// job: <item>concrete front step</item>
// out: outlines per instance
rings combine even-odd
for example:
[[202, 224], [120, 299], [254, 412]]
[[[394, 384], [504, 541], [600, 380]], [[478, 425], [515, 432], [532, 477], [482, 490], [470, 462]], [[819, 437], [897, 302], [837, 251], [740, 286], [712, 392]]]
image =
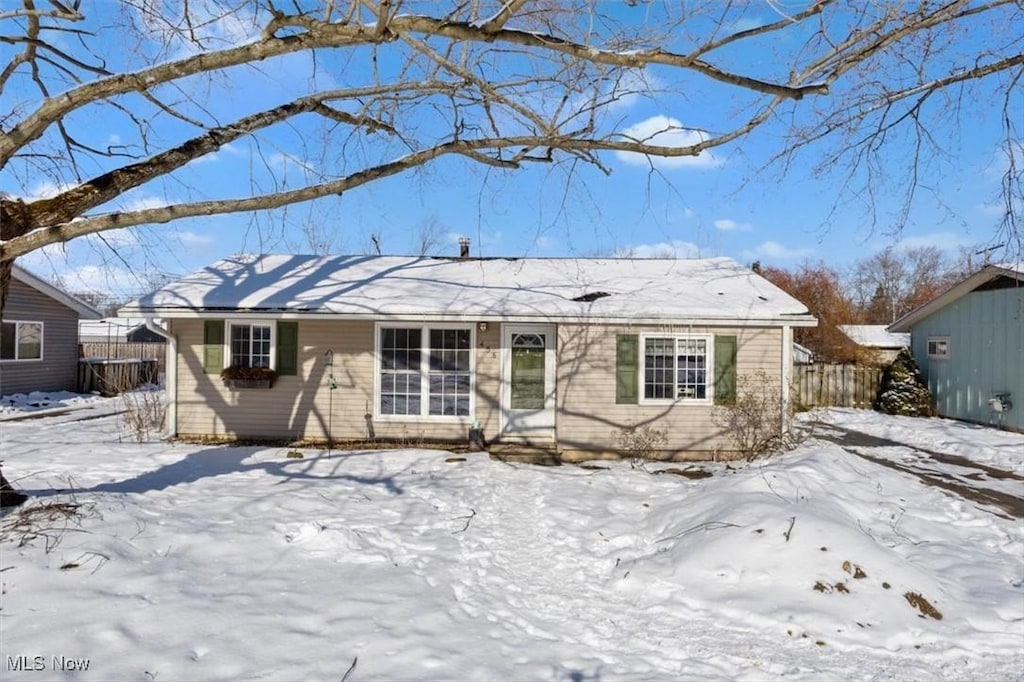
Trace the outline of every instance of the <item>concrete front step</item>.
[[562, 463], [557, 451], [554, 447], [541, 447], [523, 444], [492, 444], [489, 449], [490, 458], [507, 463], [530, 464], [545, 466], [560, 466]]

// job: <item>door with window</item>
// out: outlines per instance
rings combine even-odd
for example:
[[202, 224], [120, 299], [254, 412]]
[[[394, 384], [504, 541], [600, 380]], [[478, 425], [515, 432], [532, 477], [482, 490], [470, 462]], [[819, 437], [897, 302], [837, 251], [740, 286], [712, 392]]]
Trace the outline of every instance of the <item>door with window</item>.
[[503, 366], [501, 407], [502, 417], [502, 435], [515, 438], [546, 440], [553, 438], [555, 422], [555, 327], [551, 325], [510, 325], [503, 326]]

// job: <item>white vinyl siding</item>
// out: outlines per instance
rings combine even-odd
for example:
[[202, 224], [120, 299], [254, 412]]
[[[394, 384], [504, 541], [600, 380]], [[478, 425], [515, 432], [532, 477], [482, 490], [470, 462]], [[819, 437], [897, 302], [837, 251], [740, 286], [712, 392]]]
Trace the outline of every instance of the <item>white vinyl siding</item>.
[[[708, 399], [646, 400], [641, 395], [638, 404], [616, 404], [616, 334], [634, 334], [640, 337], [638, 373], [643, 371], [643, 337], [707, 337], [709, 350], [713, 351], [715, 335], [735, 336], [737, 341], [736, 368], [739, 377], [764, 375], [773, 383], [781, 382], [781, 364], [790, 360], [791, 347], [784, 344], [781, 328], [688, 326], [679, 331], [632, 325], [562, 325], [558, 327], [557, 434], [559, 448], [565, 452], [600, 451], [619, 454], [623, 429], [642, 426], [666, 430], [670, 434], [665, 453], [692, 453], [693, 458], [706, 457], [735, 448], [732, 438], [714, 419], [713, 390], [713, 357], [708, 357]], [[642, 392], [642, 379], [637, 382]]]

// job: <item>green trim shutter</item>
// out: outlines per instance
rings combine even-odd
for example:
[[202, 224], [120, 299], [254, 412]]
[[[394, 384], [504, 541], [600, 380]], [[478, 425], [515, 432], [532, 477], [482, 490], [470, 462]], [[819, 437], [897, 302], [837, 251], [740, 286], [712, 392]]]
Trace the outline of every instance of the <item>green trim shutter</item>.
[[635, 335], [618, 334], [616, 340], [616, 404], [637, 404], [639, 397], [639, 337]]
[[736, 398], [737, 366], [737, 336], [720, 336], [716, 335], [714, 341], [714, 379], [715, 393], [714, 398], [715, 404], [724, 405], [735, 404]]
[[203, 363], [205, 374], [219, 374], [224, 367], [223, 361], [224, 331], [225, 324], [223, 320], [206, 320], [204, 324], [204, 338]]
[[298, 375], [298, 322], [277, 322], [277, 347], [276, 370], [279, 375]]

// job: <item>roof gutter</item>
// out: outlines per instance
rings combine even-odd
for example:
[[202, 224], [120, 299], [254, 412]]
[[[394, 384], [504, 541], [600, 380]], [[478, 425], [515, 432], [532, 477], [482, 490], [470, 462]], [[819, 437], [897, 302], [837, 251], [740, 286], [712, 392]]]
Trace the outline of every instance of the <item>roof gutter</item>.
[[761, 317], [746, 318], [736, 317], [643, 317], [620, 315], [597, 316], [593, 315], [565, 315], [543, 314], [532, 315], [461, 312], [452, 314], [403, 312], [397, 313], [341, 313], [329, 311], [284, 311], [280, 309], [266, 310], [153, 308], [145, 311], [132, 309], [127, 312], [160, 317], [164, 319], [254, 319], [277, 320], [326, 319], [341, 321], [399, 322], [404, 321], [473, 322], [485, 321], [490, 322], [562, 324], [643, 325], [730, 326], [743, 327], [769, 326], [818, 327], [818, 318], [804, 314], [778, 314]]
[[174, 338], [168, 331], [154, 322], [153, 318], [147, 317], [143, 319], [143, 324], [146, 329], [160, 336], [169, 342], [173, 342]]

